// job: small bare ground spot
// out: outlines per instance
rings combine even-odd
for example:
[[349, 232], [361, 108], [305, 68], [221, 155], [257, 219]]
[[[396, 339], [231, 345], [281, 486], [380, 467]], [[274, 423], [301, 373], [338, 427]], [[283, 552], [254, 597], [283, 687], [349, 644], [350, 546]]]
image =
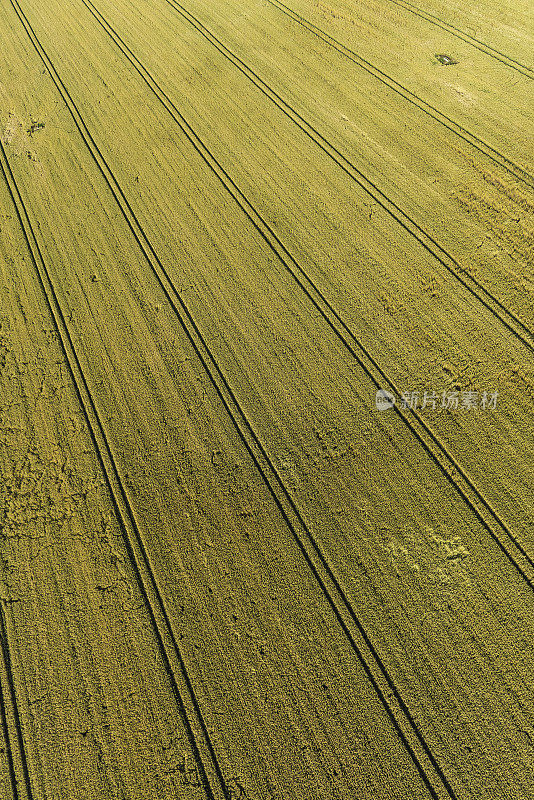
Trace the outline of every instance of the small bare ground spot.
[[440, 64], [445, 65], [451, 65], [459, 63], [450, 56], [446, 54], [435, 54], [435, 57]]

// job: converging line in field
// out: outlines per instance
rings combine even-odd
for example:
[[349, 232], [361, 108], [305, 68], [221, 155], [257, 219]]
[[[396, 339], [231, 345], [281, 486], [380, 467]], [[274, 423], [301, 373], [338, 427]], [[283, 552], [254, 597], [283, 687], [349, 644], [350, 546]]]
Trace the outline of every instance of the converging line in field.
[[[96, 147], [71, 97], [21, 9], [15, 0], [12, 4], [37, 51], [47, 67], [94, 159], [112, 190], [127, 223], [156, 277], [243, 442], [324, 593], [375, 690], [379, 699], [433, 799], [441, 800], [444, 791], [450, 800], [458, 800], [455, 793], [362, 625], [338, 581], [246, 417], [191, 315], [171, 281], [101, 154], [97, 158]], [[145, 599], [191, 743], [210, 800], [231, 800], [232, 794], [224, 778], [184, 663], [132, 509], [103, 426], [69, 333], [67, 324], [23, 201], [2, 149], [17, 214], [54, 321], [69, 368], [124, 536], [125, 541]], [[196, 719], [201, 731], [203, 752], [192, 726], [191, 715]], [[184, 710], [186, 696], [191, 713]], [[178, 675], [182, 677], [183, 689], [178, 685]], [[179, 669], [177, 675], [172, 665], [175, 661]], [[212, 764], [209, 777], [206, 764]]]
[[300, 15], [280, 0], [265, 0], [265, 1], [318, 38], [396, 93], [459, 137], [471, 146], [530, 187], [534, 186], [534, 176], [529, 172], [432, 105], [413, 92], [367, 60], [304, 17]]
[[516, 70], [526, 77], [532, 79], [534, 78], [534, 69], [509, 56], [494, 48], [490, 45], [473, 36], [448, 22], [413, 4], [405, 0], [388, 0], [419, 17], [444, 30], [512, 69]]
[[[165, 603], [152, 568], [145, 544], [98, 411], [82, 368], [60, 303], [40, 248], [25, 204], [10, 167], [3, 144], [0, 139], [0, 166], [11, 196], [20, 225], [68, 366], [69, 373], [81, 407], [123, 536], [124, 541], [158, 644], [180, 715], [183, 721], [208, 800], [232, 800], [232, 794], [226, 786], [213, 744], [169, 618]], [[55, 75], [53, 66], [50, 62], [47, 66], [53, 79]], [[31, 789], [29, 776], [26, 782]], [[26, 19], [21, 11], [21, 21]], [[27, 31], [33, 31], [28, 23]], [[19, 736], [22, 745], [22, 732]], [[29, 794], [28, 800], [34, 800]]]
[[[195, 17], [176, 0], [164, 0], [184, 18], [269, 99], [375, 202], [430, 254], [510, 331], [529, 349], [534, 352], [534, 335], [530, 328], [502, 303], [474, 277], [423, 228], [361, 171], [310, 123], [224, 44]], [[134, 61], [135, 68], [142, 71], [145, 80], [160, 98], [165, 98], [164, 104], [168, 109], [168, 103], [178, 113], [181, 120], [185, 120], [151, 75], [100, 13], [91, 0], [82, 0], [108, 33], [127, 50], [126, 57]], [[233, 186], [237, 188], [235, 182], [230, 179]], [[202, 147], [207, 150], [206, 146], [201, 142]], [[244, 197], [243, 193], [238, 189], [240, 195]], [[189, 132], [191, 127], [186, 123]]]
[[[268, 453], [247, 418], [199, 328], [148, 238], [112, 171], [91, 135], [79, 110], [16, 0], [10, 0], [34, 47], [47, 68], [79, 131], [118, 206], [150, 269], [154, 272], [167, 299], [241, 439], [277, 505], [282, 516], [355, 652], [391, 721], [433, 798], [458, 797], [428, 744], [413, 714], [404, 701], [379, 653], [360, 621], [347, 595], [273, 464]], [[170, 638], [168, 662], [179, 662], [190, 712], [202, 729], [202, 753], [194, 735], [192, 745], [198, 754], [198, 762], [206, 774], [208, 763], [215, 774], [215, 789], [210, 789], [210, 797], [231, 797], [231, 790], [223, 777], [197, 702], [176, 646], [172, 641], [173, 633], [137, 524], [103, 427], [69, 335], [67, 324], [55, 293], [27, 214], [19, 200], [19, 215], [36, 268], [43, 277], [44, 290], [58, 328], [93, 438], [116, 505], [117, 513], [127, 532], [126, 541], [138, 570], [149, 609], [162, 642], [163, 653], [167, 653], [165, 641]], [[232, 194], [254, 226], [298, 282], [319, 312], [341, 338], [342, 332], [335, 323], [336, 313], [288, 252], [269, 226], [262, 220], [218, 162], [213, 157], [153, 79], [116, 33], [116, 42], [121, 42], [126, 56], [167, 109], [204, 161]], [[375, 383], [376, 376], [362, 357], [363, 346], [356, 340], [359, 352], [346, 338], [345, 344]], [[492, 536], [493, 531], [478, 510], [477, 515]], [[424, 437], [418, 431], [414, 434], [429, 453]], [[462, 498], [473, 508], [465, 490], [459, 489]], [[338, 315], [339, 327], [352, 336]], [[100, 24], [112, 35], [110, 25], [99, 20]], [[482, 503], [480, 494], [475, 494], [478, 503]], [[374, 369], [383, 373], [374, 361]], [[457, 478], [447, 475], [453, 483]]]

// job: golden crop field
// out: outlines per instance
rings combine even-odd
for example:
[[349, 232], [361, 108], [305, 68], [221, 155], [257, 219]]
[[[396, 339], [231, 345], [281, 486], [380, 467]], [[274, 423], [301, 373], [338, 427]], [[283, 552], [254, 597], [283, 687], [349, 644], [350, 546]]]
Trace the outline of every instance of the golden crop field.
[[534, 797], [534, 278], [533, 17], [531, 0], [252, 0], [3, 0], [0, 14], [0, 800], [527, 800]]

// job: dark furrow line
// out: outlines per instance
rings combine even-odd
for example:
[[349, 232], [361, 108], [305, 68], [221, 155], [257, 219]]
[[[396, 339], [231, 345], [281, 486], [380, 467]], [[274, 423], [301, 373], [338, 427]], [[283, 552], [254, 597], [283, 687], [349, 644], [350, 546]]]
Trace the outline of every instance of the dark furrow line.
[[[50, 275], [34, 232], [27, 209], [16, 183], [2, 142], [0, 140], [0, 162], [31, 259], [61, 345], [76, 393], [114, 509], [137, 582], [147, 610], [180, 714], [208, 800], [232, 800], [231, 791], [226, 786], [216, 754], [166, 609], [165, 604], [151, 565], [144, 541], [97, 409], [84, 374]], [[217, 784], [215, 791], [205, 766], [206, 752], [212, 762]], [[204, 758], [198, 740], [199, 730], [203, 739]], [[177, 675], [172, 662], [177, 662], [182, 680]], [[189, 713], [183, 696], [186, 692], [189, 697]], [[189, 718], [195, 714], [198, 723], [195, 727]]]
[[[3, 738], [5, 743], [5, 749], [8, 772], [12, 795], [12, 800], [20, 800], [20, 795], [18, 791], [18, 785], [17, 774], [15, 766], [7, 717], [7, 701], [6, 694], [4, 690], [4, 680], [0, 679], [0, 715], [2, 723]], [[4, 667], [6, 662], [4, 657]]]
[[[16, 0], [10, 1], [66, 104], [85, 143], [99, 168], [142, 252], [158, 280], [185, 333], [271, 495], [348, 639], [392, 724], [433, 800], [440, 800], [444, 791], [451, 800], [458, 799], [413, 716], [353, 608], [347, 594], [338, 581], [242, 409], [182, 298], [172, 283], [147, 237], [88, 131], [67, 90]], [[84, 409], [97, 454], [104, 470], [108, 459], [113, 467], [112, 476], [105, 470], [116, 511], [120, 513], [119, 500], [126, 505], [128, 520], [135, 529], [137, 545], [142, 547], [147, 567], [153, 575], [137, 524], [96, 408], [72, 342], [62, 310], [50, 280], [28, 215], [22, 200], [18, 194], [24, 214], [17, 213], [40, 278], [44, 279], [38, 266], [44, 270], [53, 300], [52, 306], [44, 281], [43, 286], [66, 357], [70, 355], [68, 362], [79, 399]], [[218, 772], [225, 799], [232, 800], [222, 775]], [[439, 794], [428, 776], [427, 770], [436, 772], [434, 778], [440, 787]], [[164, 610], [166, 625], [178, 652], [170, 621]], [[96, 428], [90, 423], [93, 416], [98, 424], [98, 435], [102, 440], [105, 450], [99, 445]], [[196, 708], [209, 744], [209, 736], [197, 703]], [[379, 675], [377, 679], [368, 662], [374, 663]], [[113, 480], [118, 484], [120, 496], [113, 491]], [[153, 576], [159, 602], [164, 604]], [[128, 537], [125, 544], [134, 554]], [[361, 639], [361, 644], [356, 643], [355, 631]], [[148, 601], [148, 593], [141, 585], [144, 596]], [[275, 489], [273, 483], [278, 485], [281, 498]], [[188, 687], [194, 696], [192, 685], [188, 682]], [[218, 767], [212, 747], [210, 751]], [[427, 761], [426, 768], [420, 761]], [[214, 796], [210, 789], [210, 800]]]
[[[33, 791], [29, 768], [27, 760], [22, 723], [20, 717], [7, 630], [3, 600], [0, 604], [0, 643], [5, 675], [0, 677], [0, 713], [6, 748], [6, 752], [12, 795], [12, 800], [33, 800], [36, 796]], [[9, 728], [8, 717], [8, 708], [11, 708], [15, 729], [15, 743], [13, 743]], [[22, 787], [20, 784], [15, 763], [15, 752], [18, 757], [22, 771]], [[0, 168], [3, 173], [3, 166], [0, 159]]]
[[[49, 557], [47, 568], [52, 584], [49, 590], [54, 595], [62, 617], [62, 623], [65, 627], [61, 642], [62, 646], [62, 657], [70, 658], [72, 671], [70, 681], [75, 685], [80, 697], [79, 701], [80, 705], [90, 719], [83, 735], [84, 740], [91, 729], [92, 748], [97, 763], [98, 779], [103, 783], [100, 795], [93, 794], [92, 800], [135, 800], [125, 785], [124, 779], [113, 770], [113, 736], [108, 725], [104, 724], [104, 730], [96, 736], [94, 730], [100, 726], [96, 712], [96, 695], [100, 688], [104, 702], [106, 698], [106, 679], [101, 675], [97, 675], [98, 687], [94, 694], [90, 681], [90, 671], [83, 662], [83, 658], [76, 637], [76, 628], [80, 619], [69, 613], [69, 598], [65, 591], [65, 579], [53, 557]], [[89, 800], [81, 796], [71, 797], [54, 793], [43, 800]], [[91, 647], [91, 655], [97, 655], [98, 650]], [[67, 767], [73, 767], [73, 763], [67, 762]]]
[[[90, 0], [82, 0], [99, 23], [110, 36], [169, 113], [201, 157], [238, 204], [252, 224], [311, 301], [317, 310], [372, 381], [376, 388], [389, 387], [398, 397], [402, 393], [346, 324], [331, 304], [238, 187], [229, 175], [211, 153], [152, 76]], [[487, 530], [503, 552], [529, 585], [533, 586], [533, 578], [528, 574], [534, 562], [511, 531], [500, 518], [465, 471], [416, 410], [410, 409], [411, 417], [404, 413], [395, 405], [395, 411], [401, 418]], [[482, 506], [491, 518], [504, 533], [517, 552], [512, 555], [477, 507], [477, 503]], [[432, 444], [439, 450], [437, 455]]]
[[[127, 498], [119, 498], [113, 486], [114, 482], [123, 485], [115, 465], [116, 475], [108, 475], [106, 461], [113, 458], [103, 427], [97, 432], [91, 421], [92, 417], [96, 417], [97, 411], [73, 346], [64, 315], [54, 290], [30, 221], [25, 207], [20, 210], [16, 206], [17, 216], [22, 226], [32, 261], [38, 273], [40, 282], [65, 356], [73, 384], [102, 470], [104, 474], [115, 512], [124, 535], [124, 529], [127, 525], [120, 508], [128, 503]], [[180, 318], [181, 324], [211, 380], [243, 443], [252, 459], [271, 495], [285, 523], [289, 527], [303, 554], [306, 561], [324, 592], [334, 613], [374, 688], [388, 714], [390, 721], [412, 757], [433, 800], [439, 800], [440, 796], [434, 789], [423, 770], [419, 766], [419, 761], [389, 705], [384, 691], [375, 677], [353, 635], [343, 613], [333, 599], [314, 561], [309, 555], [307, 549], [290, 517], [293, 504], [290, 500], [290, 512], [285, 509], [258, 458], [254, 448], [241, 428], [223, 391], [201, 352], [205, 350], [213, 359], [203, 340], [198, 347], [195, 337], [195, 332], [191, 332], [184, 320]], [[141, 591], [155, 629], [165, 663], [169, 666], [165, 653], [165, 647], [159, 634], [148, 591], [140, 584]], [[410, 714], [391, 679], [386, 677], [388, 687], [394, 694], [401, 708], [406, 709], [405, 713]], [[125, 539], [128, 552], [136, 572], [136, 555], [129, 541]], [[367, 646], [373, 648], [369, 638], [360, 623], [357, 623]], [[377, 653], [375, 657], [381, 666], [384, 674], [388, 676], [387, 670]], [[0, 166], [6, 156], [0, 141]], [[229, 793], [224, 795], [225, 800], [232, 800], [232, 790], [228, 789]], [[294, 505], [294, 514], [296, 519], [301, 519], [300, 514]], [[46, 274], [42, 281], [39, 263]], [[104, 448], [98, 443], [101, 437], [105, 441]], [[36, 248], [39, 264], [35, 258], [33, 247]], [[45, 288], [48, 283], [52, 301]], [[171, 299], [175, 313], [180, 313]], [[346, 597], [342, 589], [336, 582], [339, 591]], [[130, 514], [136, 526], [133, 510]], [[208, 793], [209, 798], [216, 797], [212, 793]], [[450, 797], [454, 799], [456, 795], [449, 793]], [[88, 399], [88, 404], [84, 400], [84, 394]], [[26, 225], [29, 229], [26, 237]], [[327, 566], [327, 558], [323, 562]], [[347, 598], [345, 604], [350, 605]], [[272, 468], [273, 476], [276, 471]], [[306, 527], [303, 521], [301, 526]], [[246, 420], [243, 414], [239, 413]]]
[[[299, 511], [246, 417], [181, 297], [158, 258], [114, 177], [99, 151], [99, 155], [109, 175], [104, 171], [95, 153], [91, 150], [93, 156], [116, 198], [117, 196], [110, 180], [114, 181], [115, 187], [124, 200], [125, 206], [120, 205], [126, 220], [139, 241], [138, 234], [143, 238], [149, 253], [152, 253], [153, 259], [148, 258], [149, 264], [154, 271], [169, 301], [196, 351], [200, 356], [199, 343], [209, 359], [202, 358], [202, 362], [217, 392], [236, 427], [245, 446], [253, 458], [268, 488], [281, 511], [285, 520], [289, 520], [278, 497], [254, 453], [250, 442], [247, 438], [247, 432], [274, 478], [297, 521], [301, 525], [311, 547], [311, 556], [302, 539], [296, 532], [295, 525], [291, 526], [292, 533], [314, 573], [319, 579], [319, 573], [314, 562], [314, 556], [319, 558], [319, 563], [325, 571], [326, 576], [341, 599], [342, 603], [369, 649], [372, 659], [379, 668], [400, 708], [404, 713], [431, 764], [435, 769], [449, 795], [453, 796], [451, 787], [438, 764], [380, 657], [358, 619], [351, 605], [346, 592], [342, 589], [327, 560], [305, 523]], [[379, 697], [400, 735], [422, 777], [434, 797], [435, 793], [421, 765], [396, 719], [382, 691]], [[339, 607], [326, 588], [325, 583], [321, 581], [321, 586], [338, 619], [343, 619]], [[86, 143], [91, 142], [96, 146], [77, 110], [69, 109], [78, 127], [77, 114], [89, 138], [79, 129]], [[351, 642], [367, 674], [372, 675], [352, 636]], [[197, 339], [189, 331], [174, 300], [174, 296], [192, 327]], [[234, 406], [236, 414], [232, 413], [232, 409], [220, 388], [225, 390]], [[518, 568], [525, 580], [530, 581], [512, 558], [512, 563]], [[245, 425], [245, 433], [240, 427], [237, 415]], [[488, 527], [478, 512], [474, 509], [479, 519]], [[215, 376], [209, 367], [209, 362], [213, 365]], [[258, 229], [266, 240], [265, 233]], [[208, 163], [206, 156], [202, 153], [204, 160]], [[373, 685], [377, 688], [374, 677]], [[347, 631], [346, 624], [342, 628]]]
[[[228, 60], [241, 72], [302, 131], [324, 152], [362, 189], [455, 278], [511, 332], [530, 350], [534, 352], [534, 333], [512, 312], [463, 267], [439, 244], [437, 240], [404, 211], [368, 178], [337, 148], [263, 80], [176, 0], [165, 0], [178, 14], [192, 25]], [[96, 7], [90, 0], [82, 0], [86, 6]]]
[[264, 0], [320, 39], [356, 65], [455, 134], [494, 162], [530, 187], [534, 186], [534, 177], [526, 170], [508, 158], [431, 104], [426, 101], [341, 42], [307, 19], [299, 14], [279, 0]]
[[532, 79], [534, 78], [534, 69], [513, 58], [455, 26], [436, 16], [425, 10], [420, 8], [405, 0], [389, 0], [392, 2], [424, 20], [433, 24], [465, 42], [509, 67], [519, 72], [526, 77]]

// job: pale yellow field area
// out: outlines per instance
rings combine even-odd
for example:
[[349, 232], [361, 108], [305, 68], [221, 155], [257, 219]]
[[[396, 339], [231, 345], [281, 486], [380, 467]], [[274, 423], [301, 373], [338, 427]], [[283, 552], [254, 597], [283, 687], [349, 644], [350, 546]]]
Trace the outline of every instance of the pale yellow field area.
[[534, 216], [534, 17], [530, 0], [415, 0], [14, 0], [0, 4], [0, 800], [534, 800]]

